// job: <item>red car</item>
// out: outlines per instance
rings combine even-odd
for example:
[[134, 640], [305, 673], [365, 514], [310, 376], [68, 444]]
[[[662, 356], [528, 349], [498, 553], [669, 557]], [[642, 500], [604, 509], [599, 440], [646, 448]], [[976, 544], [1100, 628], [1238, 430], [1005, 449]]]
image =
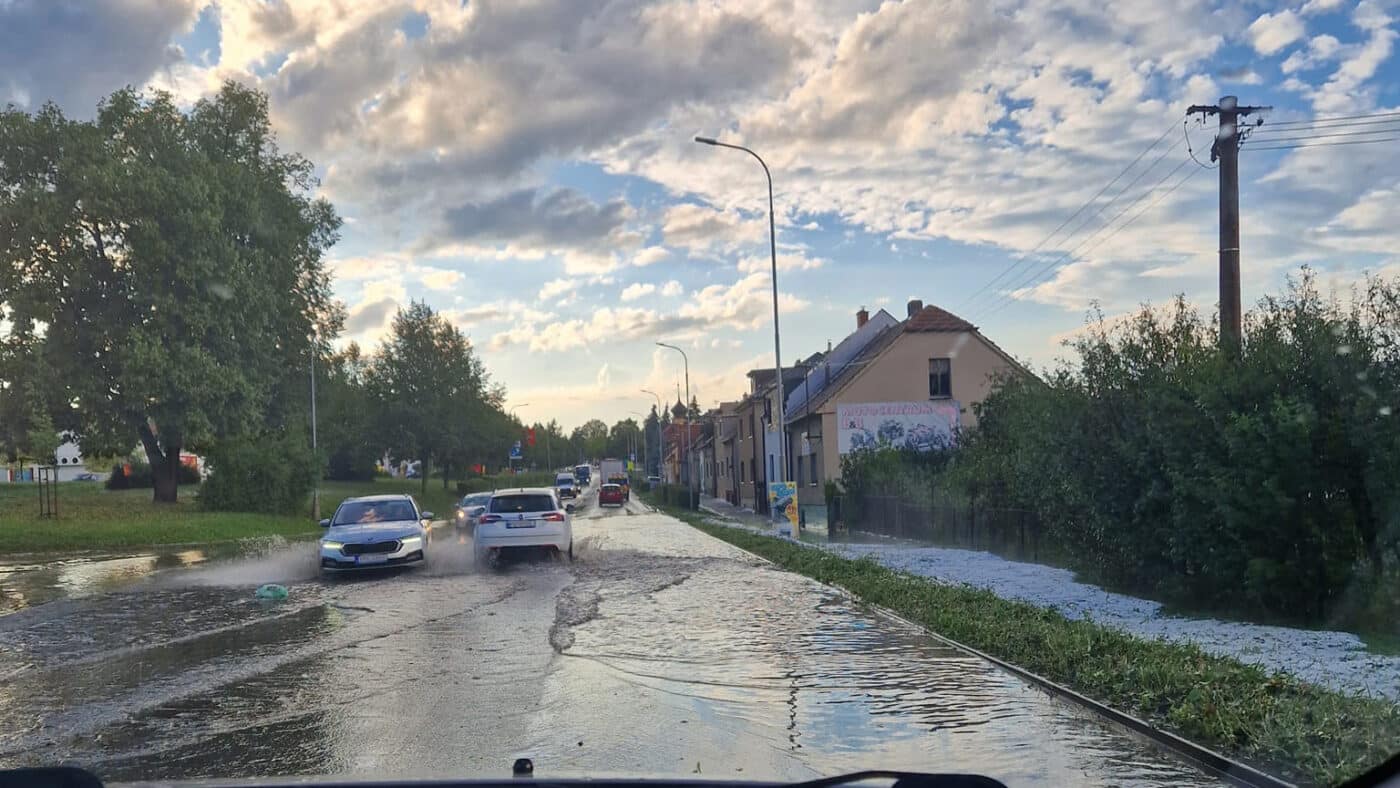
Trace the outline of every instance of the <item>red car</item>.
[[619, 506], [624, 506], [626, 497], [624, 489], [621, 485], [610, 483], [601, 486], [598, 496], [598, 502], [600, 506], [611, 504]]

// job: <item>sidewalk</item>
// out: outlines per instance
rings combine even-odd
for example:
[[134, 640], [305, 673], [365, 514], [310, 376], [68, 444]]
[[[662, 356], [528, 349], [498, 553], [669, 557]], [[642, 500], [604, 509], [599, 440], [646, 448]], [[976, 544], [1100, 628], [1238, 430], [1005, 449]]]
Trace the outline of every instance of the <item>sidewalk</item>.
[[710, 514], [732, 521], [763, 533], [772, 535], [774, 528], [768, 517], [755, 513], [751, 510], [735, 506], [722, 499], [701, 495], [699, 505], [701, 510]]

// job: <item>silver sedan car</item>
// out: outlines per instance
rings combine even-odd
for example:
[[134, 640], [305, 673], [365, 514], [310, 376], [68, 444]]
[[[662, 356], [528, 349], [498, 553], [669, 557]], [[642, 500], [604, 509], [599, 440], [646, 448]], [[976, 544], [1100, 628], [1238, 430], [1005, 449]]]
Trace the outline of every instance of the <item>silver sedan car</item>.
[[379, 495], [345, 499], [338, 507], [332, 518], [322, 520], [320, 524], [327, 530], [319, 542], [320, 565], [322, 570], [330, 572], [380, 568], [423, 563], [426, 555], [427, 532], [426, 525], [434, 517], [432, 512], [421, 511], [412, 497], [407, 495]]

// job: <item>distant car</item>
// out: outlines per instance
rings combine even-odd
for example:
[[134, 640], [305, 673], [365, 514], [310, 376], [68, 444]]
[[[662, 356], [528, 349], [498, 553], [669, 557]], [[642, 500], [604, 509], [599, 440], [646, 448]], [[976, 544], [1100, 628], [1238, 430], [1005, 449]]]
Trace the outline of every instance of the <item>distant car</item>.
[[626, 495], [621, 485], [611, 483], [607, 483], [600, 487], [598, 495], [598, 506], [611, 505], [623, 506], [626, 501]]
[[571, 515], [575, 505], [562, 503], [552, 488], [522, 488], [493, 493], [486, 512], [479, 517], [474, 536], [474, 558], [478, 564], [494, 564], [506, 553], [534, 550], [543, 550], [573, 559]]
[[100, 480], [98, 475], [91, 473], [82, 473], [73, 478], [76, 481], [96, 481]]
[[433, 513], [420, 510], [415, 500], [409, 495], [380, 495], [345, 499], [331, 518], [321, 520], [320, 525], [327, 530], [319, 541], [320, 565], [322, 570], [330, 572], [380, 568], [422, 563], [426, 556], [427, 531], [424, 524], [433, 518]]
[[454, 514], [454, 525], [459, 528], [471, 528], [475, 526], [477, 519], [486, 509], [491, 497], [491, 493], [476, 493], [465, 496], [459, 503]]
[[556, 474], [555, 489], [560, 499], [565, 499], [576, 498], [579, 493], [578, 485], [573, 474], [564, 473]]
[[591, 466], [584, 464], [574, 467], [574, 475], [580, 487], [585, 488], [589, 486], [591, 479]]
[[648, 487], [650, 488], [655, 487], [661, 484], [661, 478], [656, 475], [652, 475], [647, 477]]

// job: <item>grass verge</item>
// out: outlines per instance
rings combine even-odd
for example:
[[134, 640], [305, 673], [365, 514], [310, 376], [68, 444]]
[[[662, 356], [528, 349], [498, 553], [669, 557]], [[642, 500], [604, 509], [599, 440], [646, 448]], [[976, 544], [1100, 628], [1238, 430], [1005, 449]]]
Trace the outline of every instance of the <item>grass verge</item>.
[[289, 537], [305, 536], [320, 530], [309, 517], [201, 511], [195, 497], [197, 486], [181, 486], [176, 504], [154, 504], [151, 489], [109, 491], [90, 481], [58, 484], [58, 519], [42, 519], [37, 516], [38, 504], [37, 491], [32, 483], [0, 486], [0, 553], [57, 552], [118, 549], [166, 544], [207, 543], [270, 535]]
[[[0, 485], [0, 555], [15, 553], [60, 552], [121, 549], [172, 544], [203, 544], [274, 535], [292, 538], [309, 536], [321, 532], [307, 507], [304, 514], [292, 515], [203, 511], [198, 504], [198, 485], [181, 486], [176, 504], [153, 504], [151, 488], [110, 491], [97, 482], [65, 482], [57, 485], [59, 518], [38, 518], [38, 491], [33, 484]], [[403, 493], [413, 495], [421, 507], [441, 518], [450, 517], [459, 498], [454, 482], [445, 490], [440, 480], [429, 480], [425, 491], [420, 480], [379, 478], [360, 482], [323, 481], [320, 486], [321, 514], [328, 518], [342, 500], [354, 496]], [[490, 490], [498, 487], [548, 485], [553, 479], [552, 474], [524, 474], [514, 477], [476, 479], [468, 483], [469, 490]]]
[[1390, 758], [1400, 741], [1400, 704], [1332, 692], [1228, 658], [1209, 655], [1194, 646], [1145, 640], [1091, 622], [1069, 620], [1053, 610], [1003, 599], [988, 591], [944, 584], [885, 568], [870, 558], [849, 559], [787, 541], [709, 522], [707, 516], [661, 505], [662, 510], [713, 536], [757, 554], [783, 568], [847, 590], [861, 600], [888, 608], [945, 636], [992, 655], [1211, 748], [1252, 763], [1289, 781], [1334, 785]]

